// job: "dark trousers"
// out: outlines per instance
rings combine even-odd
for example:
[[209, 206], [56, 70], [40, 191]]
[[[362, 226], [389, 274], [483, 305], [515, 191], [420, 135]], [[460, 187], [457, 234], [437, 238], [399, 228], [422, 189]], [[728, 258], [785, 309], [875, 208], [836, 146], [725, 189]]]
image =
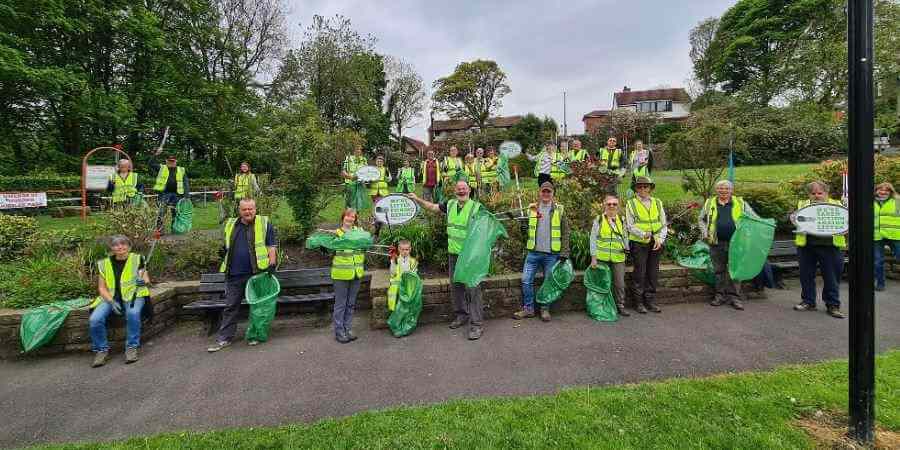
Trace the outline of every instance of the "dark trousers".
[[238, 316], [240, 312], [240, 308], [244, 297], [245, 287], [252, 274], [247, 274], [226, 278], [225, 293], [226, 306], [222, 312], [218, 334], [218, 342], [231, 341], [234, 337], [236, 333]]
[[333, 321], [335, 336], [350, 334], [352, 326], [352, 318], [358, 293], [360, 289], [361, 281], [360, 277], [353, 280], [334, 280], [334, 284], [335, 300], [333, 312]]
[[884, 288], [885, 284], [885, 271], [884, 267], [885, 259], [885, 246], [890, 247], [895, 259], [900, 258], [900, 241], [884, 239], [885, 240], [874, 241], [874, 248], [875, 276], [876, 286]]
[[159, 208], [157, 220], [157, 229], [162, 231], [164, 226], [163, 220], [167, 209], [171, 211], [171, 223], [174, 224], [176, 212], [175, 208], [178, 202], [183, 197], [176, 193], [164, 192], [158, 195], [157, 200], [157, 204]]
[[643, 303], [648, 306], [654, 305], [658, 282], [659, 268], [661, 249], [657, 251], [653, 251], [653, 243], [644, 244], [634, 241], [630, 241], [630, 249], [634, 265], [634, 270], [632, 274], [632, 292], [635, 303]]
[[552, 179], [550, 174], [544, 174], [542, 173], [538, 175], [537, 183], [539, 188], [544, 182], [548, 181], [552, 182]]
[[740, 291], [740, 285], [731, 279], [728, 268], [729, 252], [730, 242], [726, 241], [710, 246], [710, 256], [714, 267], [716, 280], [715, 293], [716, 298], [725, 303], [729, 303], [741, 300]]
[[827, 307], [840, 307], [839, 292], [839, 282], [843, 267], [843, 254], [839, 248], [832, 246], [805, 246], [798, 248], [800, 278], [801, 284], [801, 297], [803, 302], [811, 306], [816, 306], [816, 276], [817, 268], [821, 270], [823, 281], [822, 298]]
[[[483, 308], [482, 294], [480, 285], [473, 288], [468, 288], [465, 284], [452, 282], [451, 293], [453, 300], [454, 309], [457, 317], [469, 320], [470, 324], [474, 326], [481, 326], [483, 319]], [[449, 256], [449, 272], [452, 279], [458, 255], [450, 255]]]

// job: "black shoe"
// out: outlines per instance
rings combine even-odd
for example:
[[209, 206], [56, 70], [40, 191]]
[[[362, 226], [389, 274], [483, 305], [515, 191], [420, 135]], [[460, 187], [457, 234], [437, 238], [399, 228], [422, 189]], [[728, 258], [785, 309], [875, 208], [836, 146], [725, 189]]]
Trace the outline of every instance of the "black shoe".
[[661, 313], [661, 309], [654, 303], [650, 303], [646, 306], [648, 310], [654, 313]]
[[483, 330], [481, 326], [472, 326], [469, 330], [468, 335], [468, 339], [471, 340], [477, 340], [482, 336], [483, 332]]
[[631, 315], [629, 312], [628, 313], [624, 307], [625, 306], [617, 306], [617, 312], [619, 316], [626, 317], [630, 317]]
[[335, 336], [336, 341], [342, 344], [345, 344], [351, 342], [351, 341], [350, 337], [345, 334], [341, 334]]
[[885, 286], [881, 285], [882, 286], [877, 286], [875, 287], [875, 291], [882, 292], [880, 291], [885, 291]]
[[347, 336], [348, 338], [351, 342], [356, 340], [359, 338], [348, 331]]
[[468, 322], [468, 318], [464, 316], [458, 316], [450, 323], [449, 328], [451, 329], [455, 329], [459, 328]]
[[637, 312], [641, 314], [646, 314], [648, 311], [646, 307], [642, 304], [638, 304], [635, 309], [636, 309]]

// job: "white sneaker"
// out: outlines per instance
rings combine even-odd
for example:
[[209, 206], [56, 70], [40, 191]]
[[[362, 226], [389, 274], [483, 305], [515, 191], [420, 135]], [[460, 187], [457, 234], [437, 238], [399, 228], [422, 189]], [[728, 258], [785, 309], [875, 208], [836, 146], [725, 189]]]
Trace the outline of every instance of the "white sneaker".
[[231, 341], [219, 341], [215, 344], [211, 346], [206, 350], [211, 353], [217, 352], [231, 345]]

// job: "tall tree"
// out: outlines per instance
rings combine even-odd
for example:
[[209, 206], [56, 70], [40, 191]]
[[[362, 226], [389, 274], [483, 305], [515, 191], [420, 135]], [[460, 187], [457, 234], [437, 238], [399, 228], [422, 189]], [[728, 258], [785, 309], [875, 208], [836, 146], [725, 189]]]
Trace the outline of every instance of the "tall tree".
[[422, 78], [408, 62], [388, 57], [385, 61], [385, 69], [387, 80], [387, 86], [385, 92], [385, 113], [390, 118], [400, 150], [403, 144], [403, 130], [415, 125], [416, 119], [421, 118], [427, 99]]
[[490, 116], [502, 107], [502, 97], [510, 93], [511, 89], [506, 82], [506, 74], [499, 67], [495, 61], [485, 60], [477, 60], [470, 62], [464, 62], [459, 64], [451, 75], [439, 79], [434, 82], [435, 91], [432, 97], [436, 109], [445, 113], [452, 118], [469, 118], [482, 129]]
[[706, 92], [713, 87], [713, 67], [711, 67], [710, 61], [706, 56], [709, 48], [714, 39], [719, 23], [719, 19], [715, 17], [710, 17], [701, 21], [690, 32], [690, 41], [691, 47], [690, 54], [690, 58], [693, 64], [693, 70], [695, 78], [699, 82], [702, 92]]

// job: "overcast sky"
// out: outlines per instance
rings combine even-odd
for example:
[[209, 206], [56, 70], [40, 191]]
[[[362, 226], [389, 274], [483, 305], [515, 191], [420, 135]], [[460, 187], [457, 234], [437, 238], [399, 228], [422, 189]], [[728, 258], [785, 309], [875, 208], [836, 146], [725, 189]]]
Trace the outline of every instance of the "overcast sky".
[[[443, 1], [421, 0], [317, 0], [311, 1], [289, 0], [289, 31], [296, 42], [315, 13], [327, 17], [339, 14], [348, 17], [357, 31], [377, 37], [377, 52], [402, 58], [414, 66], [429, 88], [434, 80], [450, 74], [459, 62], [480, 59], [494, 59], [506, 73], [512, 92], [503, 99], [501, 115], [534, 114], [552, 116], [563, 127], [563, 91], [567, 92], [567, 121], [569, 134], [583, 132], [582, 116], [594, 109], [610, 109], [613, 93], [626, 85], [636, 90], [665, 86], [682, 87], [690, 73], [688, 32], [701, 20], [710, 16], [720, 16], [735, 0], [575, 0], [563, 2], [522, 0], [516, 1], [469, 0]], [[407, 135], [426, 140], [427, 112], [419, 125], [406, 131]]]

